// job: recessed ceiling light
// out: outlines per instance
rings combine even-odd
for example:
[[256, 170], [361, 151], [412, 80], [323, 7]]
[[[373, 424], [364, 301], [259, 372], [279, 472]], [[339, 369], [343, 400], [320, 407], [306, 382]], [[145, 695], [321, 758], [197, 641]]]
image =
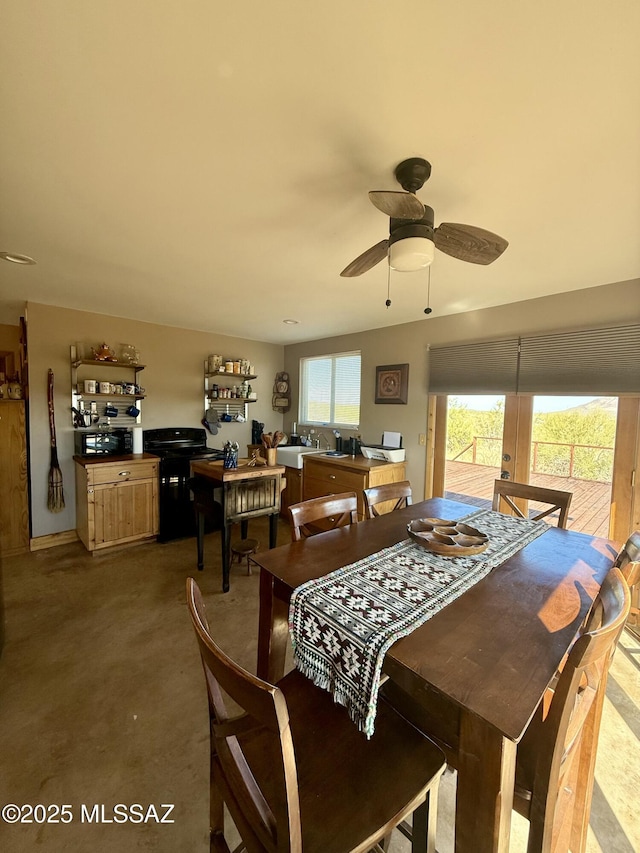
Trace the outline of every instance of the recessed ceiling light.
[[26, 255], [8, 252], [0, 252], [0, 259], [13, 263], [23, 265], [32, 265], [37, 264], [35, 260], [29, 256]]
[[284, 324], [293, 325], [297, 324], [300, 322], [298, 320], [292, 319], [285, 319], [282, 321]]

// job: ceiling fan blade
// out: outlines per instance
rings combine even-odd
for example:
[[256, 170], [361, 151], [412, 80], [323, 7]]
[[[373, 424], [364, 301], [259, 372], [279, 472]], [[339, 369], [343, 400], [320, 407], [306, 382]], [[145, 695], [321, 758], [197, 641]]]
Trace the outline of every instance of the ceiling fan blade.
[[401, 219], [421, 219], [424, 214], [424, 205], [413, 193], [396, 191], [369, 191], [369, 197], [371, 201], [377, 209], [391, 217]]
[[342, 277], [353, 277], [361, 275], [369, 270], [387, 256], [389, 241], [388, 239], [384, 239], [368, 249], [349, 264], [340, 274]]
[[474, 226], [451, 223], [443, 223], [434, 231], [434, 240], [436, 248], [453, 257], [468, 262], [486, 265], [492, 263], [502, 254], [509, 244], [507, 240], [489, 231]]

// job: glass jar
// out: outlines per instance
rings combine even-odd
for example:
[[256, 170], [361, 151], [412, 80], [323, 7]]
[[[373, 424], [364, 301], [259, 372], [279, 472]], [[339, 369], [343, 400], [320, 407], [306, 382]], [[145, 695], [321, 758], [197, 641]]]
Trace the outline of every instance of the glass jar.
[[140, 357], [139, 352], [133, 345], [127, 344], [120, 344], [119, 359], [122, 363], [126, 364], [137, 365], [139, 362]]

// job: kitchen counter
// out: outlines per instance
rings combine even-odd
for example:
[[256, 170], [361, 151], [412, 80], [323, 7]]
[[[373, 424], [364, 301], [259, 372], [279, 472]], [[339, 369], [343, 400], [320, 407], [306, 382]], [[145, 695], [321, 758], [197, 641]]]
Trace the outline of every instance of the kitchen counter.
[[[400, 464], [404, 466], [405, 462], [399, 463], [392, 463], [382, 460], [368, 459], [361, 455], [354, 456], [348, 455], [339, 457], [333, 456], [327, 456], [326, 453], [320, 452], [313, 454], [314, 460], [321, 462], [325, 465], [351, 471], [360, 472], [366, 471], [383, 466], [395, 465]], [[304, 462], [305, 467], [310, 460], [305, 457]]]
[[130, 462], [135, 462], [145, 460], [157, 461], [159, 457], [153, 454], [144, 452], [137, 454], [124, 454], [120, 455], [100, 454], [90, 455], [86, 456], [74, 455], [73, 460], [79, 465], [84, 467], [88, 465], [103, 464], [120, 464]]
[[302, 484], [303, 500], [308, 500], [317, 497], [345, 492], [355, 492], [358, 498], [358, 516], [360, 521], [365, 517], [363, 489], [394, 482], [400, 482], [406, 479], [405, 462], [388, 462], [380, 460], [367, 459], [362, 456], [337, 457], [320, 454], [309, 454], [304, 457], [303, 480]]

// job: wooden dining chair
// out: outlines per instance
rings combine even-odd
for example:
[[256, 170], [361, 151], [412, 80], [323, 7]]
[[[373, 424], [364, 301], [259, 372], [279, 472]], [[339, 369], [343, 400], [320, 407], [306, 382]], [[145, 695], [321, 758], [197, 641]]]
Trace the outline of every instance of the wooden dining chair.
[[408, 481], [401, 481], [402, 482], [388, 483], [368, 488], [363, 490], [365, 513], [365, 518], [372, 518], [380, 516], [379, 507], [384, 503], [393, 502], [393, 504], [387, 507], [387, 511], [393, 511], [412, 504], [412, 496], [411, 483]]
[[613, 568], [605, 578], [593, 609], [597, 615], [573, 645], [552, 692], [551, 701], [541, 703], [517, 748], [514, 808], [530, 821], [527, 853], [559, 853], [570, 849], [576, 853], [584, 852], [591, 800], [596, 750], [608, 671], [621, 632], [629, 611], [630, 601], [629, 589], [619, 569]]
[[[518, 517], [539, 520], [559, 510], [558, 527], [563, 528], [567, 527], [568, 514], [572, 496], [571, 492], [538, 487], [508, 480], [496, 479], [494, 483], [492, 510], [501, 512], [503, 503]], [[524, 501], [531, 500], [552, 505], [547, 508], [528, 516], [513, 499]]]
[[323, 496], [288, 506], [291, 529], [291, 538], [293, 542], [324, 531], [357, 522], [357, 496], [355, 492], [347, 492], [338, 494]]
[[[210, 850], [228, 853], [223, 821], [224, 803], [249, 853], [317, 853], [329, 851], [370, 851], [413, 813], [413, 851], [434, 851], [438, 784], [445, 765], [443, 752], [400, 717], [383, 700], [379, 704], [374, 735], [368, 740], [350, 719], [346, 709], [335, 703], [330, 693], [319, 688], [295, 669], [274, 685], [260, 679], [239, 666], [213, 641], [200, 591], [192, 577], [187, 579], [187, 603], [199, 646], [207, 688], [211, 731], [210, 748]], [[224, 693], [242, 710], [239, 715], [228, 708]]]
[[618, 554], [614, 565], [620, 569], [631, 591], [631, 606], [627, 626], [637, 637], [640, 633], [640, 531], [635, 531], [628, 539]]
[[[613, 568], [607, 576], [590, 612], [589, 624], [577, 638], [555, 679], [543, 698], [517, 749], [514, 809], [530, 821], [527, 853], [584, 853], [584, 837], [590, 809], [596, 749], [608, 669], [629, 609], [629, 591], [619, 569]], [[432, 725], [441, 734], [436, 743], [443, 749], [448, 764], [457, 769], [460, 744], [460, 720], [435, 693], [421, 696], [419, 702], [389, 679], [382, 687], [383, 696], [405, 717], [430, 736]], [[574, 841], [570, 844], [567, 838], [573, 827]]]
[[640, 531], [634, 531], [629, 537], [617, 555], [614, 565], [622, 570], [629, 562], [640, 562]]

